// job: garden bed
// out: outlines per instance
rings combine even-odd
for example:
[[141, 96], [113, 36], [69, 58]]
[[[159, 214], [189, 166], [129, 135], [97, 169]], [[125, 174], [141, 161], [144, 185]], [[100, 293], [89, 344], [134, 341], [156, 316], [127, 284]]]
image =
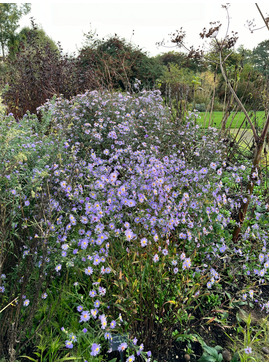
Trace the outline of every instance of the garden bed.
[[[267, 250], [269, 202], [266, 193], [266, 178], [262, 171], [255, 171], [255, 187], [251, 196], [244, 190], [252, 170], [252, 162], [236, 155], [226, 161], [226, 148], [215, 129], [202, 130], [196, 123], [196, 114], [190, 113], [182, 123], [175, 123], [164, 106], [159, 92], [143, 91], [137, 94], [100, 92], [95, 91], [76, 96], [70, 100], [55, 98], [39, 108], [40, 116], [28, 115], [18, 122], [10, 115], [1, 119], [0, 141], [2, 146], [0, 183], [1, 189], [0, 214], [6, 217], [2, 225], [1, 270], [1, 355], [9, 360], [72, 361], [107, 361], [116, 357], [120, 360], [196, 361], [205, 355], [220, 359], [225, 348], [238, 360], [252, 360], [253, 356], [260, 359], [260, 351], [256, 344], [258, 339], [266, 341], [267, 330], [264, 320], [257, 324], [239, 316], [240, 308], [248, 307], [266, 313], [269, 305], [266, 285], [268, 280], [269, 254]], [[244, 220], [239, 212], [241, 204], [249, 197], [249, 209]], [[110, 346], [114, 335], [122, 337], [116, 351]], [[233, 240], [233, 232], [240, 222], [239, 241]]]

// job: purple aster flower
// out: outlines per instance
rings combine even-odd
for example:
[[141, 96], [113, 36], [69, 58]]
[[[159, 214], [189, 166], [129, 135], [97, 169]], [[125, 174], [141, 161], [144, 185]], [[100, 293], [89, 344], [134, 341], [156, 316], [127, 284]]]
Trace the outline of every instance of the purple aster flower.
[[216, 169], [216, 165], [217, 166], [215, 162], [212, 162], [210, 165], [211, 168]]
[[142, 238], [141, 241], [141, 246], [144, 247], [147, 245], [148, 240], [146, 238]]
[[129, 199], [127, 205], [130, 207], [134, 207], [136, 204], [135, 200], [131, 199]]
[[133, 344], [136, 345], [138, 340], [137, 340], [136, 336], [133, 340]]
[[88, 222], [88, 218], [86, 216], [82, 216], [81, 218], [81, 222], [84, 224], [87, 224]]
[[125, 343], [121, 343], [118, 347], [119, 352], [120, 351], [124, 351], [128, 346], [127, 343], [123, 342]]
[[29, 305], [30, 301], [31, 300], [28, 299], [24, 300], [23, 305], [23, 306], [27, 307]]
[[84, 271], [86, 275], [91, 275], [93, 272], [93, 268], [92, 267], [88, 267], [87, 269], [86, 267]]
[[252, 351], [251, 347], [248, 347], [244, 348], [245, 353], [247, 354], [251, 354], [252, 352]]
[[187, 268], [190, 268], [191, 264], [191, 262], [190, 258], [186, 258], [184, 261], [182, 266], [183, 270]]
[[0, 293], [4, 293], [5, 291], [5, 287], [4, 286], [0, 286]]
[[115, 328], [116, 326], [116, 322], [114, 319], [112, 322], [111, 320], [110, 326], [111, 328]]
[[100, 260], [98, 256], [95, 256], [93, 260], [93, 264], [96, 265], [98, 265], [100, 262]]
[[159, 261], [159, 258], [158, 254], [155, 254], [153, 258], [154, 263], [155, 262]]
[[104, 296], [106, 293], [106, 288], [99, 286], [101, 287], [98, 287], [99, 294], [102, 296]]
[[77, 342], [77, 338], [72, 332], [69, 336], [70, 340], [73, 342]]
[[66, 348], [72, 349], [73, 348], [73, 344], [72, 341], [68, 340], [66, 340], [65, 343]]
[[94, 316], [92, 317], [96, 319], [97, 318], [98, 310], [99, 309], [91, 309], [91, 315]]
[[131, 231], [133, 230], [127, 229], [125, 232], [125, 234], [127, 241], [130, 241], [134, 238], [135, 234]]
[[90, 317], [89, 311], [83, 311], [81, 314], [79, 323], [80, 322], [85, 322], [89, 321]]
[[61, 270], [62, 266], [61, 264], [58, 264], [55, 268], [56, 271], [59, 272]]
[[67, 250], [68, 248], [68, 243], [67, 245], [66, 243], [61, 246], [61, 247], [63, 250]]
[[168, 250], [167, 249], [163, 249], [162, 251], [163, 255], [167, 256], [166, 255], [168, 254]]
[[105, 319], [104, 318], [101, 322], [101, 328], [104, 329], [107, 327], [107, 320]]
[[81, 239], [79, 242], [80, 247], [81, 245], [81, 249], [85, 250], [87, 248], [89, 240], [87, 239], [89, 238], [84, 238], [85, 239]]
[[62, 181], [60, 184], [60, 185], [64, 190], [67, 186], [67, 185], [66, 181]]
[[83, 330], [83, 333], [87, 333], [88, 329], [87, 331], [87, 328], [83, 328], [82, 332]]
[[93, 343], [91, 349], [91, 355], [93, 356], [97, 356], [99, 354], [100, 350], [100, 344]]
[[95, 290], [91, 290], [89, 293], [90, 298], [91, 297], [95, 297], [96, 295], [96, 291]]
[[264, 254], [260, 253], [259, 256], [259, 260], [262, 264], [264, 260]]
[[71, 214], [69, 217], [69, 218], [71, 225], [76, 225], [76, 221], [75, 217]]
[[97, 300], [94, 302], [94, 307], [97, 308], [99, 308], [101, 303], [99, 302], [101, 301]]
[[107, 340], [111, 340], [112, 338], [111, 334], [108, 332], [107, 331], [104, 335], [104, 338]]
[[132, 355], [127, 358], [126, 362], [134, 362], [135, 361], [135, 357], [136, 356]]

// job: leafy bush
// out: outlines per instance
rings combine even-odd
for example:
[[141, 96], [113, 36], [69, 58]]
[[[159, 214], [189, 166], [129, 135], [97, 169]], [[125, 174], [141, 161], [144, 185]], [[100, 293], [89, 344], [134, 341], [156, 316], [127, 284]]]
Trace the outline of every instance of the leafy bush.
[[87, 81], [87, 75], [90, 69], [94, 69], [96, 77], [99, 81], [100, 85], [105, 89], [113, 90], [131, 91], [140, 87], [150, 89], [155, 86], [155, 80], [159, 77], [162, 72], [162, 68], [156, 60], [147, 56], [142, 50], [123, 39], [120, 38], [116, 35], [101, 40], [96, 38], [94, 34], [90, 32], [86, 36], [86, 43], [80, 51], [78, 58], [79, 66], [85, 80], [85, 85], [84, 90], [89, 89]]
[[[48, 246], [49, 236], [49, 229], [44, 227], [45, 221], [50, 216], [49, 205], [49, 183], [50, 169], [57, 162], [66, 160], [62, 153], [64, 146], [64, 141], [52, 135], [46, 136], [36, 117], [32, 116], [27, 116], [18, 123], [13, 116], [1, 117], [0, 132], [1, 155], [0, 186], [1, 239], [0, 262], [0, 285], [4, 294], [1, 298], [1, 313], [3, 321], [1, 328], [1, 352], [8, 353], [13, 360], [16, 354], [15, 345], [18, 349], [25, 341], [25, 336], [30, 328], [37, 308], [40, 304], [41, 295], [52, 279], [49, 256], [51, 247]], [[34, 128], [37, 132], [33, 134]]]
[[11, 55], [6, 60], [7, 73], [5, 76], [5, 82], [9, 85], [3, 93], [3, 98], [9, 112], [12, 112], [17, 119], [22, 117], [28, 111], [35, 113], [37, 108], [53, 96], [62, 94], [66, 97], [70, 97], [80, 91], [77, 74], [76, 60], [71, 57], [62, 56], [60, 50], [53, 45], [49, 41], [42, 43], [36, 35], [37, 29], [33, 23], [33, 31], [27, 33], [27, 42], [25, 39], [17, 51], [15, 58]]
[[[0, 314], [4, 324], [1, 330], [2, 352], [13, 359], [26, 347], [26, 355], [32, 357], [34, 337], [42, 333], [36, 356], [54, 354], [50, 348], [44, 353], [42, 348], [43, 336], [51, 336], [57, 342], [59, 335], [66, 346], [60, 346], [60, 359], [70, 355], [81, 360], [108, 359], [112, 338], [118, 333], [123, 338], [118, 351], [126, 353], [128, 361], [150, 357], [143, 349], [151, 349], [156, 357], [163, 346], [171, 344], [172, 334], [176, 329], [179, 336], [195, 327], [195, 317], [201, 320], [211, 314], [212, 305], [221, 305], [228, 300], [239, 301], [250, 301], [254, 298], [253, 282], [266, 275], [266, 269], [259, 267], [269, 261], [266, 251], [268, 207], [258, 196], [253, 196], [253, 213], [245, 223], [240, 247], [233, 244], [231, 232], [235, 224], [233, 213], [244, 197], [241, 193], [241, 184], [251, 166], [236, 163], [230, 167], [224, 160], [226, 149], [219, 146], [215, 129], [209, 129], [205, 136], [196, 124], [197, 114], [190, 114], [184, 124], [171, 123], [169, 112], [163, 107], [160, 93], [156, 92], [140, 92], [136, 95], [102, 92], [88, 92], [68, 100], [61, 98], [53, 99], [39, 109], [43, 119], [40, 125], [36, 117], [28, 115], [18, 124], [11, 115], [1, 121], [3, 150], [1, 168], [1, 216], [5, 216], [2, 233], [4, 243], [1, 253], [3, 271], [0, 283], [2, 300]], [[227, 288], [237, 283], [232, 298]], [[255, 221], [258, 217], [262, 223], [260, 227]], [[254, 238], [256, 250], [251, 249]], [[264, 308], [269, 305], [262, 301]]]

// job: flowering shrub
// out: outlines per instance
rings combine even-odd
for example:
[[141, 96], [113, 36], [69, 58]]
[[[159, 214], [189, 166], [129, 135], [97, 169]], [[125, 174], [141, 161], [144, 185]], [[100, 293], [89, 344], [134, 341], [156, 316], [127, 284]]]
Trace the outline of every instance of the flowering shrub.
[[[44, 215], [45, 211], [44, 206], [48, 205], [50, 171], [55, 161], [60, 160], [61, 151], [64, 147], [63, 142], [59, 138], [52, 135], [46, 136], [36, 117], [32, 116], [25, 116], [19, 123], [11, 115], [1, 117], [0, 130], [1, 158], [0, 169], [0, 213], [1, 217], [0, 284], [3, 288], [5, 295], [1, 295], [1, 313], [2, 317], [1, 338], [1, 343], [9, 342], [10, 354], [13, 358], [15, 341], [19, 341], [31, 325], [41, 295], [43, 290], [50, 282], [49, 249], [47, 243], [48, 231], [44, 231], [42, 226], [48, 215]], [[1, 351], [5, 349], [1, 347]]]
[[168, 150], [180, 150], [185, 158], [198, 166], [204, 165], [220, 159], [226, 147], [222, 143], [216, 144], [217, 130], [213, 128], [208, 129], [206, 133], [200, 129], [198, 125], [194, 125], [194, 119], [199, 116], [192, 112], [186, 118], [186, 123], [183, 127], [171, 121], [169, 110], [164, 107], [159, 90], [147, 91], [143, 90], [137, 94], [89, 91], [82, 95], [78, 95], [69, 100], [57, 97], [53, 102], [49, 101], [38, 109], [38, 112], [45, 115], [49, 114], [51, 119], [50, 125], [54, 132], [64, 131], [69, 143], [79, 148], [78, 154], [84, 158], [91, 150], [103, 158], [110, 153], [110, 149], [132, 147], [132, 151], [141, 150], [148, 150], [155, 151], [159, 155], [166, 155]]
[[[58, 99], [47, 103], [41, 108], [44, 123], [40, 125], [28, 115], [18, 125], [11, 116], [2, 123], [4, 151], [0, 183], [3, 213], [9, 211], [5, 225], [6, 242], [1, 252], [3, 270], [0, 291], [5, 316], [8, 324], [15, 315], [17, 328], [36, 320], [45, 320], [55, 300], [54, 311], [58, 316], [58, 328], [67, 349], [81, 359], [91, 361], [96, 357], [106, 358], [115, 334], [120, 334], [124, 339], [117, 349], [128, 356], [127, 361], [133, 361], [137, 357], [150, 358], [143, 349], [155, 348], [155, 355], [161, 346], [171, 342], [173, 329], [183, 333], [194, 324], [194, 317], [200, 306], [202, 311], [210, 310], [205, 304], [208, 294], [217, 292], [221, 303], [229, 297], [223, 287], [228, 287], [242, 274], [246, 283], [235, 292], [235, 299], [254, 299], [254, 289], [250, 296], [242, 296], [249, 288], [256, 271], [265, 279], [269, 258], [266, 251], [267, 231], [253, 222], [253, 218], [246, 220], [241, 247], [232, 244], [232, 228], [236, 223], [233, 214], [242, 200], [240, 184], [251, 166], [239, 165], [228, 166], [224, 159], [226, 148], [219, 148], [213, 128], [203, 138], [191, 115], [183, 128], [170, 122], [169, 113], [163, 106], [158, 92], [143, 92], [137, 95], [88, 92], [69, 100]], [[261, 218], [265, 227], [269, 208], [253, 196], [253, 211], [257, 219]], [[32, 335], [23, 329], [18, 337], [23, 342]], [[9, 347], [17, 347], [6, 327], [5, 337], [9, 337]], [[255, 238], [257, 250], [252, 250], [251, 235]], [[12, 261], [14, 269], [9, 269], [5, 259]], [[15, 251], [19, 258], [14, 259], [8, 250]], [[14, 298], [17, 303], [15, 310], [10, 303]], [[32, 283], [39, 277], [38, 286]], [[247, 266], [250, 273], [245, 277]]]

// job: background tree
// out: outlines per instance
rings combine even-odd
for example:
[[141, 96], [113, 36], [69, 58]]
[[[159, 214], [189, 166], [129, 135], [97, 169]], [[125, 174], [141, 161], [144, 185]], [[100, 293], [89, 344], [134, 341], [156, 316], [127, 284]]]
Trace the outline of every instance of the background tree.
[[161, 76], [158, 80], [158, 85], [161, 91], [167, 105], [171, 108], [173, 107], [176, 113], [176, 117], [182, 119], [189, 107], [188, 104], [192, 102], [194, 98], [194, 94], [195, 86], [193, 81], [195, 80], [195, 73], [187, 68], [180, 68], [178, 64], [170, 63], [164, 67], [164, 70]]
[[176, 64], [177, 65], [181, 68], [187, 68], [192, 71], [196, 72], [199, 71], [201, 72], [206, 70], [205, 64], [201, 60], [190, 58], [186, 53], [182, 52], [169, 51], [160, 55], [157, 55], [155, 58], [160, 64], [166, 66], [170, 63]]
[[18, 52], [22, 50], [22, 48], [29, 48], [30, 44], [30, 38], [31, 40], [35, 39], [35, 43], [41, 48], [45, 48], [48, 44], [51, 50], [60, 52], [57, 45], [54, 40], [53, 40], [46, 34], [44, 30], [39, 28], [35, 25], [32, 19], [32, 28], [28, 27], [24, 27], [18, 34], [14, 34], [10, 39], [8, 43], [9, 53], [9, 57], [15, 57]]
[[6, 50], [9, 42], [14, 36], [15, 32], [19, 26], [19, 21], [22, 16], [28, 14], [31, 8], [31, 4], [25, 3], [20, 6], [15, 3], [0, 3], [0, 41], [1, 53], [4, 60], [6, 56]]
[[41, 30], [37, 29], [34, 23], [32, 23], [33, 29], [22, 31], [26, 38], [17, 46], [17, 51], [6, 58], [7, 71], [6, 78], [9, 87], [3, 93], [3, 99], [7, 107], [8, 112], [12, 112], [16, 118], [21, 118], [28, 110], [32, 113], [36, 113], [36, 109], [53, 96], [62, 94], [64, 97], [69, 98], [79, 92], [77, 61], [74, 57], [70, 57], [62, 54], [61, 49], [57, 47], [53, 41]]
[[86, 43], [80, 51], [79, 58], [81, 69], [85, 74], [84, 80], [87, 84], [87, 73], [90, 69], [94, 69], [97, 77], [104, 88], [127, 90], [130, 91], [138, 78], [141, 83], [141, 87], [148, 88], [152, 88], [155, 84], [156, 79], [161, 75], [162, 68], [156, 60], [147, 56], [142, 50], [136, 47], [115, 35], [106, 39], [97, 39], [94, 34], [90, 33], [86, 35]]
[[252, 61], [254, 65], [254, 68], [259, 71], [264, 75], [268, 77], [269, 75], [269, 40], [264, 40], [266, 41], [261, 42], [253, 49], [252, 56]]

